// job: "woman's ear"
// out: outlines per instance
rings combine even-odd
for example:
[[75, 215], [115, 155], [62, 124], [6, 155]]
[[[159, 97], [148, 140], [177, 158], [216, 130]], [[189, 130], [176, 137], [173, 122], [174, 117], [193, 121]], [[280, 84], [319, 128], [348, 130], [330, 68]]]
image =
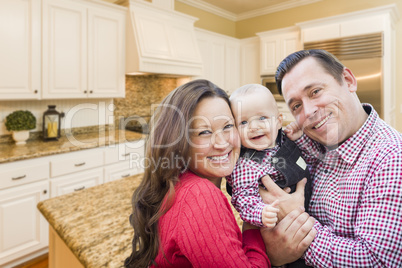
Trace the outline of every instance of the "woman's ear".
[[349, 91], [352, 92], [356, 92], [357, 90], [357, 82], [356, 78], [352, 72], [349, 68], [345, 67], [343, 71], [343, 76], [348, 86]]

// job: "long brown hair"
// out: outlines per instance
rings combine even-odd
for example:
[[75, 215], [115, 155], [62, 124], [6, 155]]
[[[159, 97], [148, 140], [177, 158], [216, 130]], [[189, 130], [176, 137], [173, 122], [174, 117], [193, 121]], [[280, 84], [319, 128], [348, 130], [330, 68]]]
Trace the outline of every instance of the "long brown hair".
[[158, 222], [161, 216], [168, 211], [174, 201], [175, 194], [174, 187], [178, 181], [180, 175], [186, 168], [189, 146], [187, 139], [190, 119], [198, 103], [203, 99], [209, 97], [219, 97], [224, 99], [230, 107], [228, 96], [223, 90], [207, 80], [193, 80], [177, 88], [168, 95], [157, 108], [150, 121], [150, 133], [146, 145], [144, 177], [140, 185], [134, 192], [132, 199], [133, 212], [130, 218], [130, 222], [134, 229], [134, 237], [132, 243], [132, 254], [125, 261], [125, 267], [147, 267], [152, 264], [159, 252], [160, 240], [158, 230]]

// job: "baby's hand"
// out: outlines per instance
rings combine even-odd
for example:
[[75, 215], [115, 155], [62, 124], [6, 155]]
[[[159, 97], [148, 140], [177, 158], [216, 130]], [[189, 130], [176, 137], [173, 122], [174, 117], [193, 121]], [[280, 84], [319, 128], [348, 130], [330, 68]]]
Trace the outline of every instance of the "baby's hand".
[[284, 130], [284, 131], [289, 139], [293, 141], [294, 141], [301, 137], [303, 133], [303, 132], [296, 122], [292, 122], [286, 126]]
[[268, 228], [274, 228], [278, 220], [277, 215], [278, 211], [279, 213], [279, 208], [277, 208], [278, 204], [279, 204], [279, 200], [275, 200], [271, 205], [265, 205], [262, 212], [262, 224]]

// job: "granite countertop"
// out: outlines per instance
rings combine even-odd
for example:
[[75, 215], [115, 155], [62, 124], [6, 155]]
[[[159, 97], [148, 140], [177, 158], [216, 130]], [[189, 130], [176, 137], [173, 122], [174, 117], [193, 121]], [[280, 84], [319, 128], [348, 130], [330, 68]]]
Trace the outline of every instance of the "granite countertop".
[[61, 196], [43, 201], [38, 204], [38, 208], [57, 233], [81, 263], [87, 268], [111, 267], [115, 268], [119, 267], [123, 267], [124, 260], [131, 254], [132, 246], [133, 230], [129, 223], [129, 216], [132, 210], [131, 203], [131, 197], [135, 188], [138, 186], [142, 178], [142, 174], [110, 182], [77, 192]]
[[[88, 268], [94, 268], [105, 267], [116, 268], [123, 267], [124, 260], [131, 254], [132, 250], [133, 229], [130, 225], [129, 220], [129, 216], [132, 212], [131, 199], [133, 193], [140, 183], [143, 175], [139, 174], [134, 176], [109, 182], [104, 184], [69, 194], [64, 195], [43, 201], [38, 204], [38, 208], [53, 228], [81, 263]], [[232, 209], [239, 226], [241, 229], [242, 221], [238, 213], [232, 205]], [[226, 191], [226, 181], [222, 180], [221, 188], [224, 193], [230, 202], [230, 197]]]
[[45, 142], [40, 139], [28, 140], [26, 145], [15, 145], [15, 143], [0, 143], [0, 164], [15, 161], [34, 158], [63, 153], [93, 148], [131, 141], [145, 138], [144, 134], [122, 130], [113, 130], [111, 131], [107, 130], [105, 131], [93, 132], [76, 134], [62, 137], [57, 141], [51, 141]]

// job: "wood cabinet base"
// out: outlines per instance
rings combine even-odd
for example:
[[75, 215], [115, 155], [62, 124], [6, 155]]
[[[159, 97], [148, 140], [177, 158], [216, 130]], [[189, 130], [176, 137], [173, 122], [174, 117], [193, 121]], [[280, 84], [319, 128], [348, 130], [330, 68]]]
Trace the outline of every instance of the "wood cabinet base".
[[84, 267], [59, 236], [54, 229], [50, 225], [49, 230], [49, 268], [84, 268]]

